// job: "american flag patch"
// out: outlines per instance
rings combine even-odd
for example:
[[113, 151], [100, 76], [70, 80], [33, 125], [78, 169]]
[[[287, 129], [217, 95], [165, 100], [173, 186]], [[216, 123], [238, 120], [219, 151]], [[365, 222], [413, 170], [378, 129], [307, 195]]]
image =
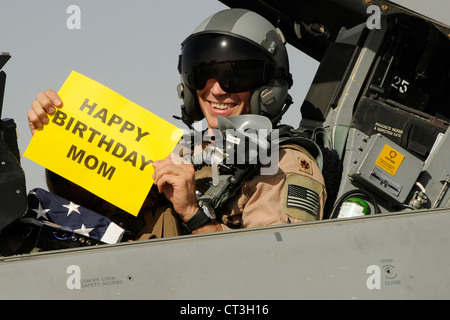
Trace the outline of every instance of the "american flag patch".
[[319, 195], [314, 191], [310, 189], [301, 186], [289, 184], [288, 187], [287, 201], [286, 203], [287, 207], [292, 207], [307, 211], [309, 213], [315, 216], [317, 216], [319, 208]]

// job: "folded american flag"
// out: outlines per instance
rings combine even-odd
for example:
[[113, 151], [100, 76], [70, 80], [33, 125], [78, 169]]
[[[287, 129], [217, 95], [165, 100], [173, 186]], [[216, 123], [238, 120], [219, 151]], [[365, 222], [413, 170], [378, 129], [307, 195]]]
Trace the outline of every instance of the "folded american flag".
[[108, 244], [120, 242], [125, 230], [123, 229], [106, 217], [45, 190], [40, 188], [35, 188], [28, 193], [28, 209], [26, 217], [33, 217], [39, 220], [46, 220], [66, 228], [70, 228], [74, 233], [81, 234]]

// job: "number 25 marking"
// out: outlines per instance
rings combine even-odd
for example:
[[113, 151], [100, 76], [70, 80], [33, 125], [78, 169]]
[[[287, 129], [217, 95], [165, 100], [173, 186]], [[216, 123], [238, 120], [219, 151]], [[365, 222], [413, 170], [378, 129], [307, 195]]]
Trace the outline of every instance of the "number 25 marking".
[[395, 76], [394, 79], [394, 81], [391, 86], [397, 90], [401, 93], [406, 93], [409, 85], [409, 82], [403, 79], [403, 81], [399, 76]]

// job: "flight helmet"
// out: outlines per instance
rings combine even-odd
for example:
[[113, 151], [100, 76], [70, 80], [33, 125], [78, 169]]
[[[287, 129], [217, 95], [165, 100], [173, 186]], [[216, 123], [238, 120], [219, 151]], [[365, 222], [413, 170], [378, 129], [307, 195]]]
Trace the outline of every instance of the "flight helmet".
[[179, 97], [183, 100], [181, 119], [191, 128], [193, 122], [200, 120], [204, 117], [199, 105], [196, 91], [204, 88], [208, 79], [213, 78], [217, 80], [224, 91], [231, 93], [249, 91], [251, 92], [250, 104], [251, 114], [255, 114], [267, 116], [273, 124], [277, 123], [290, 104], [290, 97], [287, 90], [292, 86], [292, 77], [289, 71], [289, 63], [283, 33], [267, 20], [254, 12], [243, 9], [227, 9], [214, 14], [199, 25], [190, 36], [185, 39], [181, 45], [181, 53], [179, 57], [178, 69], [181, 79], [178, 89]]

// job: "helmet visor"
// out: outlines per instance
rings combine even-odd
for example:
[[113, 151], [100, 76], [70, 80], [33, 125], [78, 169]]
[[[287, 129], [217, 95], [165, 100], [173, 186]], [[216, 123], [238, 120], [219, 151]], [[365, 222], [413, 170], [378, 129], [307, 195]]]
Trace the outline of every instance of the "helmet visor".
[[182, 51], [180, 58], [179, 69], [184, 84], [192, 89], [201, 90], [205, 87], [208, 79], [216, 79], [219, 83], [223, 90], [230, 93], [243, 92], [255, 89], [267, 83], [273, 75], [274, 66], [272, 65], [270, 56], [261, 48], [245, 40], [224, 34], [200, 34], [189, 37], [183, 44]]

